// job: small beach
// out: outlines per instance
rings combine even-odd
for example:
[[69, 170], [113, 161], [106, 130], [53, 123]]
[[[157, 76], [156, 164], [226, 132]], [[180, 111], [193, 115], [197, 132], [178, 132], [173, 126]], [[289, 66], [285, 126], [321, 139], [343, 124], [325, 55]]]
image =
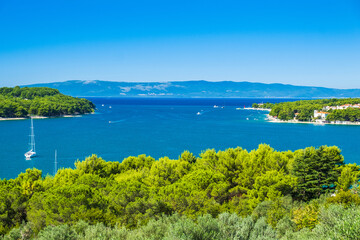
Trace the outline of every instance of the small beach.
[[[69, 115], [53, 116], [49, 117], [45, 116], [32, 116], [33, 119], [40, 119], [57, 118], [67, 118], [80, 117], [83, 115], [79, 114], [77, 115]], [[25, 117], [17, 118], [1, 118], [0, 116], [0, 121], [8, 121], [21, 120], [25, 120], [30, 119], [30, 117], [24, 118]], [[92, 112], [91, 114], [93, 114]]]
[[289, 121], [280, 120], [269, 115], [269, 114], [265, 115], [267, 116], [268, 122], [277, 123], [288, 123], [305, 124], [323, 125], [353, 125], [360, 126], [360, 122], [343, 122], [339, 123], [333, 122], [309, 122], [294, 120], [287, 120]]

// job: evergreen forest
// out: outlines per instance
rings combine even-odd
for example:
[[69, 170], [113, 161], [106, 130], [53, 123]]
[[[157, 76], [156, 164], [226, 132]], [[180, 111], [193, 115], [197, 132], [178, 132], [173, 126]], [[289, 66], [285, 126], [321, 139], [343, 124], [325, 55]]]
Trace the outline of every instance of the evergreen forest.
[[55, 239], [73, 240], [88, 239], [166, 239], [170, 240], [187, 239], [250, 239], [360, 239], [360, 207], [359, 166], [355, 164], [345, 164], [339, 148], [334, 146], [311, 147], [294, 151], [277, 151], [264, 143], [254, 150], [248, 151], [239, 147], [218, 151], [211, 149], [204, 151], [197, 157], [185, 150], [177, 159], [161, 158], [156, 160], [149, 156], [144, 155], [128, 157], [121, 162], [108, 162], [95, 155], [87, 157], [84, 161], [75, 161], [75, 167], [59, 169], [54, 176], [43, 176], [41, 170], [29, 169], [14, 179], [4, 179], [0, 181], [0, 234], [2, 239]]
[[0, 88], [0, 117], [5, 118], [20, 118], [27, 117], [31, 115], [40, 116], [53, 117], [71, 114], [79, 114], [90, 113], [94, 111], [95, 105], [87, 99], [77, 98], [61, 94], [58, 90], [45, 87], [25, 87], [21, 88], [17, 86], [13, 88], [6, 87]]

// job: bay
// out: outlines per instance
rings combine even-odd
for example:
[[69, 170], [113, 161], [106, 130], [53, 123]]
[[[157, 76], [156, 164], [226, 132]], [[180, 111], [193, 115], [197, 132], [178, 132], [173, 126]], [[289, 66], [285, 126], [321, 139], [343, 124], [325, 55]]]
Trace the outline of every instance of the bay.
[[[71, 118], [60, 118], [38, 119], [34, 120], [37, 157], [29, 161], [25, 161], [24, 154], [28, 149], [29, 120], [0, 121], [0, 178], [14, 178], [28, 168], [36, 168], [42, 170], [44, 175], [54, 173], [54, 150], [58, 151], [58, 168], [74, 167], [74, 162], [95, 154], [108, 161], [122, 161], [125, 157], [143, 154], [149, 155], [157, 159], [164, 156], [176, 159], [185, 149], [198, 155], [204, 150], [209, 149], [223, 150], [227, 148], [239, 146], [249, 150], [255, 149], [260, 143], [265, 143], [277, 150], [294, 150], [311, 146], [336, 145], [341, 149], [347, 163], [360, 163], [360, 156], [358, 152], [360, 144], [360, 126], [319, 125], [307, 124], [273, 123], [265, 121], [266, 112], [251, 110], [235, 110], [239, 107], [248, 107], [255, 102], [275, 102], [290, 101], [294, 99], [228, 99], [144, 98], [87, 98], [96, 104], [97, 109], [95, 113]], [[214, 109], [214, 105], [220, 106]]]

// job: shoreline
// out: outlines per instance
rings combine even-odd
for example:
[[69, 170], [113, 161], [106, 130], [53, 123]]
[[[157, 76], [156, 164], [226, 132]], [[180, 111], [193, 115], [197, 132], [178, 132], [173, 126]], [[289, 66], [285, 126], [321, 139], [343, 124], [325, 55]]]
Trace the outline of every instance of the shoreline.
[[265, 111], [269, 111], [270, 113], [271, 109], [262, 108], [258, 108], [246, 107], [248, 108], [244, 107], [246, 108], [236, 108], [236, 110], [254, 110]]
[[335, 123], [327, 122], [312, 122], [306, 121], [290, 120], [284, 121], [286, 120], [280, 120], [273, 117], [268, 114], [266, 115], [268, 120], [266, 120], [267, 122], [278, 123], [291, 123], [306, 124], [323, 125], [343, 125], [356, 126], [360, 126], [360, 122], [343, 122], [339, 123], [333, 122]]
[[[34, 116], [31, 118], [36, 119], [40, 119], [57, 118], [67, 118], [78, 117], [82, 117], [82, 115], [89, 114], [94, 114], [92, 113], [86, 113], [84, 114], [67, 115], [53, 116]], [[25, 120], [30, 119], [30, 117], [26, 117], [10, 118], [4, 118], [0, 117], [0, 121], [10, 121], [21, 120]]]
[[[333, 125], [352, 126], [360, 126], [360, 122], [351, 122], [347, 121], [335, 122], [311, 122], [307, 121], [289, 120], [281, 120], [273, 117], [268, 114], [266, 114], [266, 119], [265, 121], [273, 123], [287, 123], [300, 124], [304, 124], [323, 125]], [[236, 110], [254, 110], [267, 111], [271, 111], [271, 109], [257, 108], [247, 107], [249, 108], [236, 108]]]

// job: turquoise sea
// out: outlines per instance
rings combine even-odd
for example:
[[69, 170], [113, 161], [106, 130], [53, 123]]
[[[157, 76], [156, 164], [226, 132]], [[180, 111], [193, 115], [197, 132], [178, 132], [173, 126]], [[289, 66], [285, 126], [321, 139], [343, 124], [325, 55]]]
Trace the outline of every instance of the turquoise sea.
[[[54, 153], [56, 148], [58, 153], [58, 168], [72, 167], [77, 159], [82, 160], [92, 154], [96, 154], [108, 161], [121, 161], [126, 157], [132, 155], [147, 154], [157, 159], [163, 156], [177, 158], [184, 150], [188, 150], [198, 155], [203, 150], [211, 148], [218, 150], [239, 146], [248, 150], [252, 150], [262, 143], [267, 143], [277, 150], [294, 150], [310, 146], [331, 145], [336, 145], [340, 147], [347, 163], [360, 163], [360, 126], [349, 126], [277, 123], [272, 123], [265, 121], [265, 112], [250, 110], [236, 110], [237, 107], [249, 107], [254, 102], [274, 102], [289, 101], [289, 99], [179, 99], [157, 98], [88, 98], [96, 104], [97, 108], [96, 113], [78, 117], [68, 118], [34, 119], [37, 157], [29, 161], [25, 161], [24, 154], [28, 149], [28, 137], [30, 130], [30, 120], [0, 121], [0, 154], [0, 178], [14, 178], [28, 168], [34, 168], [41, 169], [44, 174], [54, 174]], [[216, 104], [220, 108], [213, 108]]]

